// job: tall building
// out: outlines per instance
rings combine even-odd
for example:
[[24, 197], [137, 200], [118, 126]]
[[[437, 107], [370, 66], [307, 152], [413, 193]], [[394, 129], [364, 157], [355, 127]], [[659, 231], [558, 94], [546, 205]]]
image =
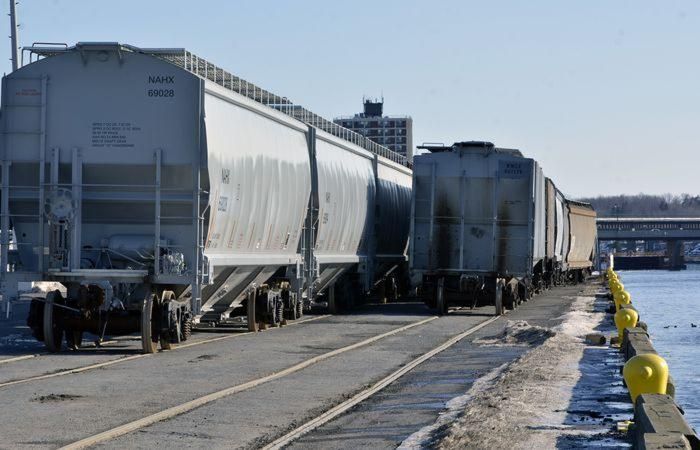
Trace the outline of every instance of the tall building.
[[364, 99], [364, 112], [351, 116], [334, 118], [335, 123], [365, 136], [375, 142], [386, 147], [395, 152], [405, 156], [412, 162], [413, 151], [412, 132], [412, 118], [408, 116], [383, 116], [383, 101]]

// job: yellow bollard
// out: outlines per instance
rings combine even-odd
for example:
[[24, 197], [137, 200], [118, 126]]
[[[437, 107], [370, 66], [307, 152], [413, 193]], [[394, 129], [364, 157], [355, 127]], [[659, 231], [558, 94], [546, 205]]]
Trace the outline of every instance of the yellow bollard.
[[614, 303], [615, 301], [616, 311], [619, 311], [622, 306], [627, 305], [631, 303], [631, 295], [626, 291], [618, 291], [617, 293], [613, 295]]
[[611, 283], [609, 287], [610, 291], [613, 295], [613, 296], [617, 294], [620, 291], [619, 286], [619, 282], [615, 281], [612, 283]]
[[617, 281], [614, 281], [610, 287], [611, 292], [614, 294], [615, 294], [618, 292], [624, 291], [624, 286], [621, 282]]
[[635, 310], [631, 309], [620, 309], [615, 313], [614, 319], [616, 326], [618, 330], [618, 334], [620, 342], [622, 342], [623, 336], [623, 332], [625, 328], [632, 328], [636, 326], [638, 319], [638, 314]]
[[646, 353], [635, 356], [627, 361], [623, 368], [623, 377], [630, 393], [633, 404], [640, 394], [648, 393], [659, 394], [666, 394], [669, 373], [669, 369], [666, 361], [658, 355], [653, 353]]

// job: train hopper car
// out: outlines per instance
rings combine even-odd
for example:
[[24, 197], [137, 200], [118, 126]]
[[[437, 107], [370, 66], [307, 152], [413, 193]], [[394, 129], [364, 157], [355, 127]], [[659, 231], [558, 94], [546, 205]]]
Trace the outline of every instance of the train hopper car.
[[182, 49], [141, 49], [116, 43], [80, 43], [72, 47], [34, 47], [28, 50], [36, 60], [3, 78], [2, 103], [2, 262], [2, 296], [7, 309], [20, 281], [59, 281], [67, 290], [48, 293], [46, 301], [33, 303], [28, 321], [34, 333], [52, 352], [61, 348], [64, 336], [70, 346], [79, 346], [84, 331], [99, 335], [140, 332], [146, 353], [187, 339], [194, 322], [220, 323], [235, 315], [246, 315], [250, 328], [260, 321], [274, 324], [300, 315], [305, 304], [343, 284], [364, 292], [391, 268], [404, 262], [409, 218], [411, 171], [402, 157], [279, 96], [265, 91]]
[[566, 254], [566, 275], [568, 280], [576, 282], [581, 281], [591, 273], [595, 254], [597, 234], [596, 217], [596, 213], [591, 204], [570, 200], [566, 200], [568, 216], [569, 232], [569, 241], [568, 250]]
[[495, 304], [496, 313], [500, 314], [504, 306], [514, 308], [520, 300], [526, 299], [543, 281], [546, 254], [545, 183], [542, 171], [536, 161], [525, 157], [517, 150], [501, 149], [488, 142], [461, 142], [449, 147], [424, 147], [432, 153], [415, 156], [414, 161], [414, 199], [412, 207], [410, 265], [412, 282], [422, 287], [428, 304], [444, 314], [449, 304], [464, 304], [473, 306], [479, 303]]
[[569, 222], [568, 207], [564, 195], [557, 189], [555, 184], [550, 178], [546, 178], [546, 268], [544, 278], [546, 287], [549, 287], [560, 284], [565, 280], [566, 268], [566, 258], [569, 245]]

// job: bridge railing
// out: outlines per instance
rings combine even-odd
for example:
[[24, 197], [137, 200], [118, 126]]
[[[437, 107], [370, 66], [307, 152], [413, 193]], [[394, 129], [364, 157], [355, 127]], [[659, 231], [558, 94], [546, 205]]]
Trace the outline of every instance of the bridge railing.
[[700, 230], [700, 217], [698, 221], [674, 222], [650, 222], [646, 221], [642, 222], [624, 221], [609, 220], [596, 222], [598, 230], [638, 231], [671, 230]]

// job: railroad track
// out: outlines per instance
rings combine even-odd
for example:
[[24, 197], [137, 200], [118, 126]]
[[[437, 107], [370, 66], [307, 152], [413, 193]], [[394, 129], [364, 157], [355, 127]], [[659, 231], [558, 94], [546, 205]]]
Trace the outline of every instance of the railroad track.
[[[45, 351], [41, 351], [39, 352], [12, 357], [0, 359], [0, 365], [9, 363], [22, 361], [42, 356], [56, 355]], [[99, 346], [94, 343], [88, 343], [82, 346], [78, 351], [86, 350], [88, 349], [104, 347], [109, 348], [111, 344], [122, 343], [130, 340], [139, 341], [140, 343], [140, 339], [133, 338], [135, 339], [129, 339], [109, 340], [101, 342]]]
[[356, 394], [349, 399], [324, 412], [267, 445], [262, 450], [278, 450], [290, 444], [297, 439], [321, 426], [339, 416], [388, 386], [424, 362], [441, 352], [449, 348], [468, 336], [498, 319], [499, 315], [478, 324], [452, 337], [442, 344], [426, 352], [374, 384], [370, 387]]
[[[147, 357], [158, 356], [160, 352], [156, 353], [148, 354], [141, 353], [134, 355], [121, 357], [103, 362], [86, 365], [64, 370], [12, 380], [0, 383], [0, 389], [30, 382], [44, 380], [74, 374], [81, 373]], [[222, 341], [251, 334], [254, 332], [240, 332], [242, 333], [230, 334], [177, 345], [166, 352], [170, 352], [192, 347]], [[48, 353], [41, 353], [39, 354], [25, 355], [0, 361], [1, 364], [21, 361], [41, 356], [52, 355]], [[291, 322], [287, 326], [298, 325], [328, 317], [331, 315], [321, 315]], [[277, 329], [272, 328], [267, 331]]]
[[[259, 386], [298, 372], [318, 363], [348, 352], [370, 345], [380, 340], [428, 323], [439, 318], [435, 315], [374, 336], [358, 342], [315, 356], [276, 372], [242, 383], [234, 385], [165, 409], [161, 411], [84, 438], [63, 447], [65, 449], [78, 449], [87, 448], [119, 437], [158, 423], [187, 413], [193, 410], [227, 397], [244, 392]], [[280, 448], [312, 430], [331, 420], [387, 386], [419, 365], [468, 336], [498, 319], [500, 317], [492, 317], [452, 337], [443, 343], [418, 357], [365, 390], [355, 395], [350, 399], [330, 409], [319, 416], [269, 444], [266, 448]]]

